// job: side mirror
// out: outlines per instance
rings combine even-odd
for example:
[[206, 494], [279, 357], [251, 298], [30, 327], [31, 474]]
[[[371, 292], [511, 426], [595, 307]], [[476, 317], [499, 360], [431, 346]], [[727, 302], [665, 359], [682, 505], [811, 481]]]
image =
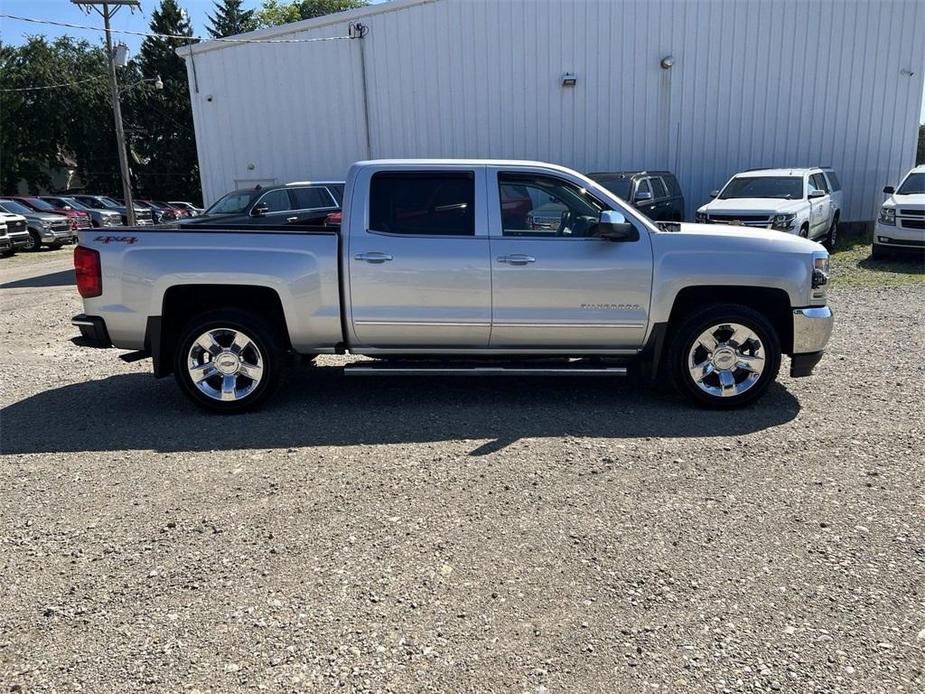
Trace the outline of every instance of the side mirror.
[[252, 208], [251, 212], [251, 216], [256, 217], [261, 217], [266, 215], [269, 211], [269, 206], [264, 202], [260, 202]]
[[610, 210], [606, 210], [601, 213], [599, 221], [595, 227], [594, 232], [595, 236], [611, 241], [622, 242], [635, 241], [639, 239], [639, 233], [635, 226], [627, 221], [623, 214], [617, 211]]
[[891, 195], [895, 193], [895, 188], [892, 186], [887, 186], [883, 188], [883, 193], [889, 195]]
[[808, 193], [807, 198], [810, 199], [817, 199], [825, 196], [827, 194], [823, 191], [818, 189], [814, 189]]
[[715, 198], [719, 196], [720, 191], [718, 190], [714, 190], [709, 193], [709, 197], [711, 198]]
[[653, 199], [653, 193], [646, 191], [638, 191], [634, 197], [634, 202], [642, 202], [649, 201]]

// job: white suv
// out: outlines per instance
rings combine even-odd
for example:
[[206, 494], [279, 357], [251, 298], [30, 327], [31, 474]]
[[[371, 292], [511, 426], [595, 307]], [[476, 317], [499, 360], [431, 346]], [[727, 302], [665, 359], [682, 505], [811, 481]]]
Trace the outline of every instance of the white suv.
[[917, 249], [921, 251], [925, 246], [925, 165], [913, 168], [895, 190], [892, 186], [885, 187], [883, 192], [890, 196], [883, 205], [876, 224], [872, 247], [872, 255], [879, 258], [892, 249]]
[[819, 239], [831, 249], [835, 244], [843, 197], [840, 182], [832, 170], [824, 167], [815, 168], [763, 169], [751, 170], [735, 174], [720, 191], [711, 192], [712, 201], [696, 211], [696, 221], [702, 223], [714, 223], [774, 229], [812, 239]]

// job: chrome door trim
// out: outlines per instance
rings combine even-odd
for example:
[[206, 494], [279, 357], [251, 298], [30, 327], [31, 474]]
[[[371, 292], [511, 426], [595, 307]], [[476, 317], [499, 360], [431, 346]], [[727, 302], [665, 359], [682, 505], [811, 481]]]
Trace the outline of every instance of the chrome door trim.
[[395, 326], [414, 327], [418, 326], [435, 327], [489, 327], [491, 322], [461, 322], [439, 321], [388, 321], [356, 320], [355, 325], [374, 326]]

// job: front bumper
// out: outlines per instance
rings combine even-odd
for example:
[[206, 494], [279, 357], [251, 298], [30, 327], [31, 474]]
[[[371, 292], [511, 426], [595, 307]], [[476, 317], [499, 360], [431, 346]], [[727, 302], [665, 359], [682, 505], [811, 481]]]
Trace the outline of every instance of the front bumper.
[[25, 246], [30, 243], [30, 236], [28, 232], [21, 232], [23, 233], [10, 234], [9, 239], [12, 245], [12, 247], [17, 249]]
[[793, 347], [791, 355], [791, 377], [809, 376], [821, 357], [824, 349], [827, 344], [833, 330], [834, 318], [832, 311], [828, 306], [799, 308], [793, 310]]
[[72, 319], [72, 324], [79, 328], [81, 334], [81, 338], [74, 338], [80, 340], [79, 345], [83, 346], [99, 348], [110, 348], [112, 345], [104, 319], [98, 316], [89, 316], [85, 314], [77, 314]]
[[72, 241], [76, 241], [77, 237], [76, 232], [70, 229], [42, 229], [39, 233], [42, 243], [64, 243]]
[[886, 246], [894, 248], [925, 249], [925, 229], [904, 228], [902, 225], [904, 220], [900, 218], [900, 223], [896, 225], [885, 225], [878, 222], [875, 226], [873, 238], [873, 244], [880, 246]]

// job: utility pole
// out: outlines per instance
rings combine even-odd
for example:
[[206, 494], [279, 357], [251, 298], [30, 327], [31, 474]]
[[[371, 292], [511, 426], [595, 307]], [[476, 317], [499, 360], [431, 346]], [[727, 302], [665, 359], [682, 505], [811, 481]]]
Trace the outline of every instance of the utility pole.
[[[73, 4], [90, 7], [97, 11], [103, 18], [108, 59], [111, 93], [123, 193], [126, 211], [126, 218], [129, 226], [135, 226], [135, 215], [132, 198], [129, 164], [122, 117], [115, 57], [111, 34], [110, 19], [121, 6], [128, 6], [132, 8], [139, 6], [138, 0], [108, 0], [101, 2], [94, 2], [90, 0], [72, 0]], [[111, 10], [110, 5], [116, 5]], [[101, 5], [102, 9], [96, 6]]]

